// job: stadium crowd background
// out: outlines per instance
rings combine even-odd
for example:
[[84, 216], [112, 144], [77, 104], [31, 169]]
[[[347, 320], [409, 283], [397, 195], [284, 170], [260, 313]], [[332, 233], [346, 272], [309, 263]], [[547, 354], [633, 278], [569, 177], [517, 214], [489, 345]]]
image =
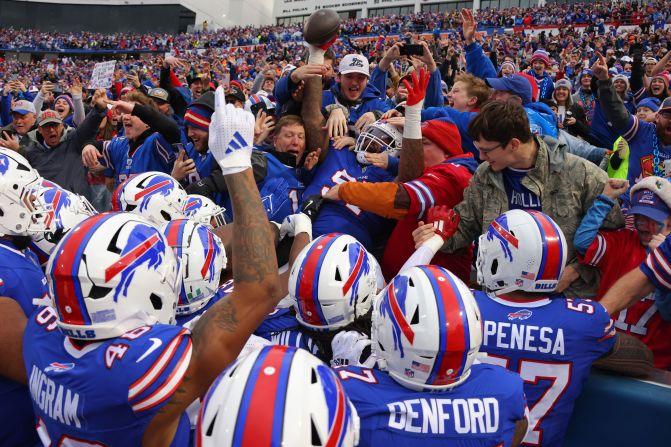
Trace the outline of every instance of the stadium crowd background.
[[[300, 170], [303, 207], [326, 193], [309, 184], [322, 149], [308, 153], [310, 118], [301, 106], [308, 80], [318, 74], [324, 77], [324, 99], [333, 102], [321, 110], [333, 149], [358, 146], [362, 134], [373, 140], [375, 126], [400, 140], [399, 129], [412, 120], [413, 93], [403, 81], [418, 85], [427, 70], [421, 135], [447, 159], [462, 156], [459, 175], [428, 193], [412, 177], [402, 180], [405, 167], [392, 157], [366, 156], [366, 162], [397, 174], [388, 178], [405, 182], [408, 203], [399, 209], [387, 181], [376, 186], [354, 182], [336, 182], [319, 209], [304, 208], [315, 235], [337, 230], [314, 216], [331, 210], [335, 199], [399, 221], [395, 226], [386, 221], [384, 238], [359, 239], [379, 259], [387, 281], [395, 275], [413, 252], [413, 240], [421, 245], [421, 232], [435, 233], [419, 220], [430, 220], [429, 207], [439, 202], [461, 214], [462, 228], [439, 241], [443, 249], [434, 259], [474, 286], [472, 262], [476, 252], [472, 244], [504, 207], [541, 209], [553, 217], [566, 235], [571, 265], [556, 286], [569, 297], [602, 298], [610, 286], [645, 259], [648, 249], [658, 248], [671, 229], [671, 186], [643, 182], [654, 197], [650, 203], [660, 217], [652, 230], [627, 212], [643, 200], [630, 187], [650, 176], [657, 180], [671, 176], [666, 150], [671, 141], [671, 93], [669, 87], [671, 76], [671, 1], [552, 4], [533, 8], [430, 13], [343, 20], [339, 36], [325, 55], [332, 68], [316, 69], [308, 63], [302, 25], [245, 27], [179, 34], [136, 34], [62, 33], [8, 28], [0, 30], [0, 145], [22, 153], [42, 176], [86, 197], [101, 212], [112, 207], [112, 191], [131, 177], [144, 174], [113, 158], [121, 135], [144, 143], [147, 133], [135, 134], [131, 114], [157, 135], [156, 152], [164, 151], [163, 141], [172, 146], [153, 167], [171, 175], [191, 193], [205, 194], [227, 209], [230, 222], [231, 205], [207, 151], [207, 133], [214, 110], [214, 91], [222, 85], [228, 101], [255, 113], [254, 148]], [[540, 147], [539, 153], [565, 152], [579, 156], [549, 163], [566, 163], [559, 174], [550, 167], [544, 184], [559, 195], [532, 205], [540, 197], [519, 180], [502, 205], [483, 192], [490, 187], [477, 164], [502, 162], [494, 151], [511, 143], [522, 121]], [[671, 296], [663, 289], [665, 274], [655, 271], [657, 309], [629, 312], [629, 318], [654, 315], [654, 327], [645, 335], [623, 314], [615, 327], [644, 341], [653, 352], [655, 368], [671, 369]], [[273, 174], [284, 175], [268, 166], [265, 179], [257, 180], [269, 219], [293, 217], [296, 208], [273, 198]], [[103, 90], [87, 89], [95, 64], [110, 59], [117, 60], [111, 87]], [[632, 258], [617, 265], [617, 240], [606, 235], [628, 230], [636, 249]], [[357, 97], [341, 105], [343, 74], [365, 75], [368, 88], [349, 83]], [[505, 113], [511, 131], [477, 118]], [[412, 43], [424, 49], [416, 57], [402, 57], [399, 48]], [[476, 214], [472, 209], [477, 187], [482, 208]], [[12, 56], [18, 52], [34, 54], [29, 62]], [[470, 185], [470, 199], [464, 192], [472, 177], [480, 181]], [[386, 243], [403, 232], [403, 243]], [[48, 134], [63, 123], [62, 136]], [[483, 148], [481, 140], [500, 143]], [[125, 110], [127, 101], [142, 106]], [[516, 202], [515, 191], [528, 195]], [[507, 141], [495, 139], [493, 128]], [[608, 243], [610, 257], [603, 257]], [[303, 121], [289, 117], [302, 114]]]

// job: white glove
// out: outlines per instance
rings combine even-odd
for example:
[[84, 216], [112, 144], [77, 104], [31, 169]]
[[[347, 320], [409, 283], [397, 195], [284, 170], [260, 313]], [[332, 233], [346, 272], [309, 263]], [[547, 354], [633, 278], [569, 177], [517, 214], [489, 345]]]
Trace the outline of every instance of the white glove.
[[286, 217], [282, 223], [280, 229], [280, 241], [286, 236], [294, 237], [300, 233], [307, 233], [311, 241], [312, 239], [312, 222], [308, 216], [302, 213], [297, 213]]
[[232, 105], [225, 102], [225, 94], [223, 89], [220, 85], [215, 92], [215, 108], [209, 128], [209, 138], [208, 142], [210, 150], [220, 166], [224, 175], [232, 174], [240, 172], [251, 167], [251, 157], [254, 134], [255, 119], [252, 113], [236, 108]]
[[[372, 342], [366, 335], [356, 331], [344, 331], [336, 334], [331, 343], [333, 353], [331, 363], [331, 367], [342, 366], [359, 366], [369, 368], [374, 368], [376, 361], [370, 350]], [[364, 354], [363, 352], [365, 348], [367, 352]]]

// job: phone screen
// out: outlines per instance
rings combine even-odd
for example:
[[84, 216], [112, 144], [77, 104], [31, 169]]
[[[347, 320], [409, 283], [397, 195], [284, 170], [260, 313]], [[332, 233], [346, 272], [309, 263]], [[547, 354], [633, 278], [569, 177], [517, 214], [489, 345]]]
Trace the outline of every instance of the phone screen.
[[420, 55], [420, 56], [424, 54], [424, 48], [422, 45], [418, 44], [405, 44], [407, 45], [403, 45], [400, 49], [400, 54], [403, 55], [411, 56], [416, 55]]

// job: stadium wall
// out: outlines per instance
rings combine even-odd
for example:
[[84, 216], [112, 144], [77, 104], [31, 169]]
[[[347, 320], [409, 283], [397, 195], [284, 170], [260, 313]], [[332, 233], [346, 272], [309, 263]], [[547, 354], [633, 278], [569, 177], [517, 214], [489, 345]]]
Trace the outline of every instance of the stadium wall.
[[127, 33], [141, 33], [156, 32], [173, 34], [186, 31], [189, 26], [195, 23], [196, 13], [178, 3], [166, 1], [161, 4], [156, 3], [124, 5], [114, 4], [92, 4], [88, 3], [70, 4], [43, 2], [0, 0], [0, 27], [31, 28], [46, 31], [72, 32], [81, 31], [94, 31], [104, 33], [122, 32]]

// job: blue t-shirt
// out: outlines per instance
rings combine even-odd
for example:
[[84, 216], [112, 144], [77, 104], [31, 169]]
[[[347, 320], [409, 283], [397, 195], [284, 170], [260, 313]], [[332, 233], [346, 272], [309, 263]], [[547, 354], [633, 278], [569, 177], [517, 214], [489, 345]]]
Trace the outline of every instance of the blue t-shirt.
[[101, 164], [107, 168], [103, 171], [104, 177], [115, 178], [115, 187], [130, 177], [149, 171], [157, 171], [169, 174], [171, 173], [176, 156], [175, 150], [169, 142], [156, 131], [148, 137], [131, 155], [130, 150], [129, 140], [124, 137], [117, 137], [103, 143], [103, 147]]
[[521, 170], [508, 167], [503, 170], [502, 174], [505, 188], [508, 199], [509, 210], [515, 209], [532, 210], [542, 211], [542, 204], [539, 196], [532, 192], [522, 184], [522, 180], [527, 176], [529, 170]]
[[[34, 299], [44, 300], [49, 299], [47, 283], [36, 255], [28, 250], [19, 251], [9, 240], [0, 240], [0, 296], [15, 300], [20, 306], [26, 316], [29, 317], [37, 307], [33, 302]], [[35, 418], [27, 386], [4, 377], [0, 376], [0, 418], [3, 422], [0, 426], [0, 446], [21, 446], [34, 445], [38, 440], [34, 427], [35, 423]]]
[[514, 434], [516, 420], [524, 419], [526, 406], [522, 381], [518, 375], [496, 366], [476, 363], [472, 365], [469, 376], [466, 381], [454, 388], [444, 391], [417, 391], [406, 388], [396, 382], [387, 373], [377, 370], [350, 366], [335, 369], [360, 418], [360, 447], [377, 446], [430, 447], [454, 446], [458, 447], [493, 446], [510, 446]]
[[[642, 121], [635, 116], [631, 115], [625, 128], [617, 131], [629, 144], [630, 152], [627, 179], [632, 186], [645, 177], [656, 175], [662, 177], [671, 177], [671, 145], [665, 146], [656, 134], [656, 124]], [[658, 154], [657, 173], [655, 169], [655, 156], [654, 152], [655, 144], [655, 140], [657, 142]]]
[[[355, 153], [347, 150], [338, 150], [330, 148], [326, 157], [319, 165], [310, 183], [305, 189], [304, 198], [316, 194], [322, 195], [334, 185], [350, 181], [367, 182], [393, 182], [394, 176], [385, 170], [372, 166], [363, 166], [357, 162]], [[373, 236], [381, 227], [384, 218], [370, 212], [364, 211], [353, 205], [348, 205], [340, 201], [335, 202], [325, 201], [322, 206], [312, 228], [314, 238], [335, 231], [353, 236], [369, 250], [372, 249]]]
[[[188, 329], [170, 325], [143, 326], [128, 332], [118, 338], [77, 346], [56, 327], [57, 313], [49, 307], [41, 307], [30, 317], [24, 335], [24, 358], [34, 410], [39, 419], [37, 429], [45, 445], [107, 445], [139, 446], [148, 425], [177, 389], [191, 360], [192, 344]], [[189, 418], [183, 414], [172, 442], [173, 447], [188, 445], [190, 432]]]
[[482, 291], [475, 291], [474, 295], [480, 308], [483, 324], [483, 342], [480, 351], [487, 353], [490, 357], [480, 360], [502, 366], [521, 375], [524, 382], [524, 389], [529, 407], [529, 429], [524, 439], [525, 445], [541, 445], [545, 447], [561, 446], [575, 403], [589, 374], [592, 363], [609, 352], [614, 346], [616, 334], [613, 322], [605, 309], [599, 303], [588, 300], [563, 298], [563, 294], [526, 302], [512, 302], [499, 297], [491, 297]]

